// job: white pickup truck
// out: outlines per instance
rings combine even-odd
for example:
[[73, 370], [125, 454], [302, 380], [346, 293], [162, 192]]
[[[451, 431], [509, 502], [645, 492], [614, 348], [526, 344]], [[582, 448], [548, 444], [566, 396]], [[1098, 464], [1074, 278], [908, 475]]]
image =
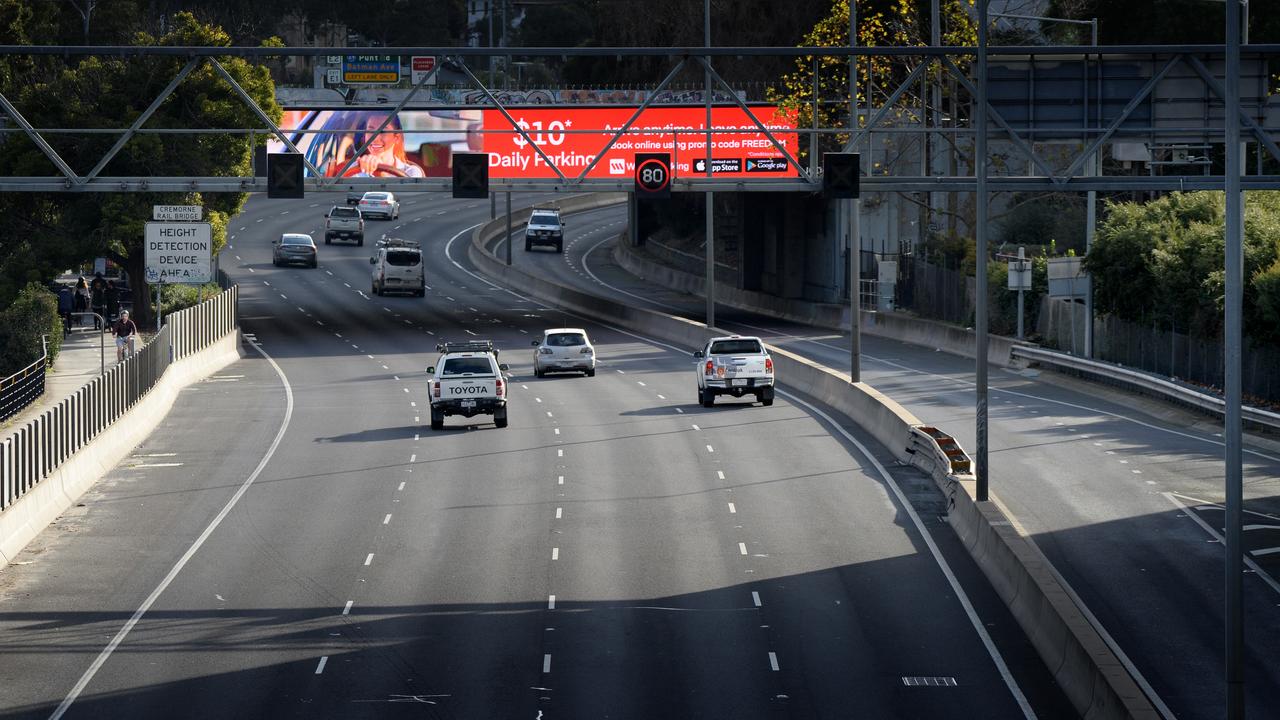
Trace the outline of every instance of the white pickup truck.
[[442, 353], [436, 365], [426, 369], [430, 378], [431, 418], [431, 430], [443, 430], [445, 416], [460, 415], [469, 418], [481, 414], [492, 415], [497, 428], [506, 428], [508, 423], [506, 402], [507, 392], [505, 372], [509, 366], [497, 362], [498, 351], [490, 340], [466, 342], [440, 343], [436, 348]]
[[359, 246], [363, 245], [365, 222], [359, 209], [343, 206], [334, 206], [325, 216], [325, 243], [330, 244], [335, 239], [348, 239], [355, 240]]
[[751, 394], [766, 407], [773, 404], [775, 379], [773, 362], [764, 345], [757, 337], [745, 336], [728, 336], [709, 339], [703, 349], [694, 353], [699, 402], [704, 407], [712, 407], [716, 395], [731, 395], [738, 398]]

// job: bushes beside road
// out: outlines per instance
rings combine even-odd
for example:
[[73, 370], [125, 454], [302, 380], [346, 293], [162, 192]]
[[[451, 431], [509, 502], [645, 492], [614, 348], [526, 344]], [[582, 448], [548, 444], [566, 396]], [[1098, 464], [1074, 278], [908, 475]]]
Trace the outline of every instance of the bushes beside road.
[[47, 335], [50, 363], [60, 348], [62, 337], [62, 321], [58, 314], [56, 296], [37, 283], [31, 283], [21, 290], [13, 303], [0, 312], [0, 377], [6, 377], [37, 360], [42, 354], [42, 336]]

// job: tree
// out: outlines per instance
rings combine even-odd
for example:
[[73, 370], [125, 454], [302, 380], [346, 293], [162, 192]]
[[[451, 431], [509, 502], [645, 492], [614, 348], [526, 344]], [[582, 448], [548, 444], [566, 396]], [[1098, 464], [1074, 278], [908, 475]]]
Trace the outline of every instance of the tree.
[[[246, 194], [154, 193], [66, 193], [39, 195], [0, 193], [0, 213], [10, 220], [7, 229], [16, 242], [0, 256], [0, 304], [5, 304], [24, 281], [43, 278], [94, 256], [106, 256], [125, 268], [130, 277], [136, 318], [144, 325], [151, 321], [148, 287], [144, 281], [143, 225], [155, 204], [202, 204], [212, 225], [214, 254], [224, 246], [227, 219], [241, 210]], [[208, 133], [185, 135], [142, 134], [132, 138], [102, 172], [109, 176], [248, 176], [252, 149], [247, 136], [218, 130], [260, 126], [256, 117], [206, 60], [188, 76], [148, 122], [148, 127], [207, 129]], [[38, 79], [12, 83], [5, 93], [16, 90], [16, 104], [35, 127], [86, 128], [127, 127], [180, 70], [186, 58], [156, 56], [128, 59], [89, 56], [47, 69]], [[136, 44], [221, 47], [231, 45], [231, 39], [222, 29], [200, 23], [189, 13], [177, 13], [169, 31], [159, 38], [138, 32]], [[281, 115], [268, 69], [237, 58], [223, 58], [218, 61], [274, 121]], [[24, 135], [9, 134], [0, 149], [0, 173], [9, 176], [54, 175], [52, 165]], [[49, 135], [49, 142], [77, 172], [86, 173], [115, 141], [114, 135]]]
[[[1083, 20], [1098, 18], [1100, 44], [1161, 44], [1176, 45], [1222, 43], [1225, 37], [1225, 3], [1202, 0], [1128, 0], [1122, 3], [1111, 0], [1051, 0], [1044, 15]], [[1249, 4], [1249, 43], [1275, 43], [1280, 36], [1280, 4], [1275, 0], [1251, 0]], [[1045, 29], [1056, 42], [1080, 41], [1078, 37], [1073, 37], [1071, 28], [1063, 24], [1049, 24]]]
[[[1220, 192], [1173, 193], [1149, 203], [1107, 203], [1107, 218], [1100, 224], [1093, 248], [1083, 265], [1094, 278], [1095, 308], [1135, 322], [1168, 324], [1178, 331], [1209, 337], [1221, 332], [1224, 289], [1224, 240], [1225, 199]], [[1244, 316], [1249, 334], [1256, 338], [1275, 334], [1267, 324], [1273, 308], [1275, 265], [1280, 258], [1280, 191], [1247, 192], [1244, 232]]]

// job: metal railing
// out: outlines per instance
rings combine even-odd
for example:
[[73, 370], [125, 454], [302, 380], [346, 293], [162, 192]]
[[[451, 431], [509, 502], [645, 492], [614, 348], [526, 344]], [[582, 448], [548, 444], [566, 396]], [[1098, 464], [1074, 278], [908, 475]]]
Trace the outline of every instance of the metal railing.
[[[1120, 365], [1087, 359], [1060, 352], [1015, 344], [1011, 352], [1014, 357], [1074, 373], [1095, 380], [1124, 387], [1154, 397], [1188, 407], [1222, 418], [1225, 412], [1225, 400], [1152, 374]], [[1245, 423], [1270, 432], [1280, 432], [1280, 414], [1245, 405], [1242, 409], [1242, 418]]]
[[0, 381], [0, 422], [8, 419], [36, 400], [45, 391], [45, 373], [48, 357], [47, 352], [38, 359], [22, 369]]
[[238, 287], [233, 286], [205, 302], [169, 315], [165, 326], [138, 352], [118, 363], [27, 423], [0, 444], [0, 511], [4, 511], [135, 406], [162, 378], [169, 365], [207, 348], [238, 327]]

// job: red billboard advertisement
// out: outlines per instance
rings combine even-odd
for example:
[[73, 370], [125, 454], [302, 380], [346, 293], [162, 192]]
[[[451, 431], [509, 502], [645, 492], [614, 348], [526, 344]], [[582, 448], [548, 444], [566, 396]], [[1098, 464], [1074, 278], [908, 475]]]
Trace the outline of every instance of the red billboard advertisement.
[[[508, 112], [529, 137], [518, 134], [500, 110], [483, 110], [483, 148], [489, 157], [489, 173], [492, 178], [556, 178], [555, 171], [535, 148], [535, 144], [568, 179], [578, 177], [604, 149], [612, 135], [632, 117], [635, 107], [600, 108], [554, 107], [509, 108]], [[704, 106], [677, 107], [659, 106], [647, 108], [592, 169], [589, 179], [630, 179], [636, 153], [670, 152], [674, 178], [706, 175], [706, 110]], [[717, 107], [712, 109], [712, 147], [712, 173], [717, 178], [774, 178], [799, 176], [797, 171], [746, 112], [738, 107]], [[794, 158], [799, 148], [794, 114], [773, 106], [754, 106], [750, 110]]]

